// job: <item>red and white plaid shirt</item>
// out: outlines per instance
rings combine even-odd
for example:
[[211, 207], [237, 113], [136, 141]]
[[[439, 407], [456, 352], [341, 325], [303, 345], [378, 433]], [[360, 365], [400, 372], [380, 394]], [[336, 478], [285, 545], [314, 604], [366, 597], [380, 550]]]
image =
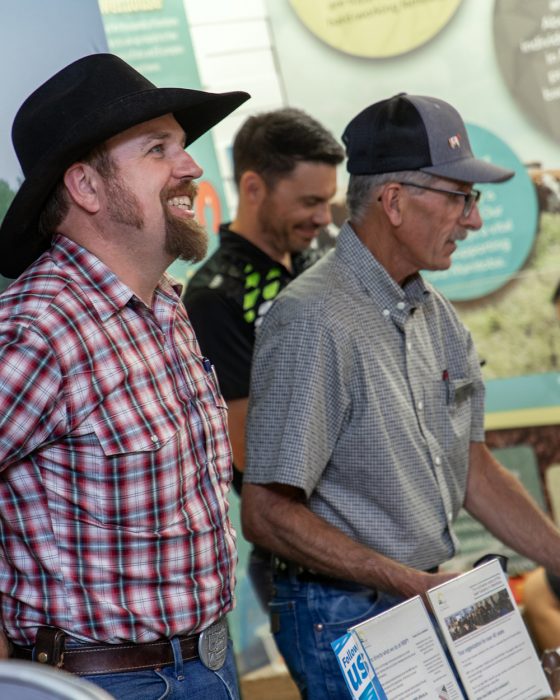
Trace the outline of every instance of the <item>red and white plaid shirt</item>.
[[203, 358], [177, 291], [164, 275], [150, 309], [97, 258], [67, 238], [58, 235], [50, 249], [0, 296], [0, 595], [2, 622], [9, 637], [18, 644], [32, 645], [38, 625], [57, 626], [79, 639], [105, 642], [144, 641], [202, 629], [232, 608], [236, 549], [226, 498], [231, 478], [231, 451], [226, 429], [226, 406], [218, 390], [212, 365]]

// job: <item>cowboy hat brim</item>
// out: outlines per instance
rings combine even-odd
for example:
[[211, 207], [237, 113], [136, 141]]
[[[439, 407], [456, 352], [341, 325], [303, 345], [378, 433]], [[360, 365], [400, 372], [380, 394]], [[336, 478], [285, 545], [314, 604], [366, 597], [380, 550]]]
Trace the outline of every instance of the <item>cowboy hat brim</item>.
[[246, 92], [213, 93], [179, 88], [154, 88], [142, 89], [135, 93], [127, 94], [88, 112], [67, 131], [62, 139], [52, 145], [26, 174], [25, 179], [7, 211], [0, 227], [0, 271], [5, 277], [14, 278], [18, 276], [50, 246], [50, 242], [38, 234], [38, 220], [46, 200], [68, 167], [101, 143], [133, 126], [169, 113], [173, 114], [186, 133], [186, 145], [190, 144], [229, 114], [250, 97]]

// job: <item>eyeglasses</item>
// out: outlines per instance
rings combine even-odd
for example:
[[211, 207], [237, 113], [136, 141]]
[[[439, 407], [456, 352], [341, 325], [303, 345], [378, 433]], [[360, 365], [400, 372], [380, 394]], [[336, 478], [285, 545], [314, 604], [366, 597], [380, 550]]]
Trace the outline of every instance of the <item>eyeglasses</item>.
[[405, 186], [412, 186], [421, 189], [449, 195], [460, 196], [464, 198], [464, 206], [462, 214], [463, 218], [468, 218], [473, 209], [474, 205], [479, 201], [482, 193], [478, 189], [473, 189], [469, 192], [464, 192], [456, 190], [450, 190], [428, 186], [410, 182], [399, 182], [400, 185]]

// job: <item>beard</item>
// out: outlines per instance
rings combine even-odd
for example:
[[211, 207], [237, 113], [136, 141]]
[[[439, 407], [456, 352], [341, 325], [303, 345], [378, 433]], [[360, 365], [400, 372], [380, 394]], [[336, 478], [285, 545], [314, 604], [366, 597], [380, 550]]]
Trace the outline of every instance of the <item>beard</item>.
[[[164, 251], [174, 258], [194, 263], [201, 261], [206, 255], [208, 244], [208, 236], [205, 228], [194, 219], [183, 219], [175, 216], [168, 210], [167, 201], [174, 196], [189, 196], [193, 205], [198, 188], [194, 182], [190, 182], [186, 185], [163, 191], [161, 197], [161, 202], [165, 220], [165, 238]], [[114, 222], [141, 230], [145, 224], [139, 200], [134, 194], [117, 175], [113, 174], [106, 181], [106, 189], [108, 200], [108, 212], [110, 217]]]
[[[280, 255], [301, 253], [309, 248], [311, 241], [302, 237], [302, 227], [308, 227], [313, 226], [309, 220], [302, 219], [298, 221], [287, 221], [281, 207], [280, 211], [270, 193], [261, 203], [257, 214], [261, 235], [268, 245]], [[313, 227], [318, 234], [318, 227]]]
[[289, 249], [289, 237], [288, 232], [276, 215], [274, 208], [269, 202], [269, 198], [265, 198], [260, 207], [258, 213], [258, 219], [259, 227], [263, 237], [272, 248], [282, 254], [286, 252], [294, 252]]
[[116, 223], [132, 227], [138, 229], [142, 229], [144, 225], [144, 219], [142, 215], [139, 201], [132, 191], [128, 189], [120, 177], [114, 171], [105, 179], [105, 186], [107, 197], [107, 207], [108, 213], [112, 221]]
[[175, 196], [188, 195], [193, 205], [198, 188], [193, 181], [186, 186], [165, 191], [162, 196], [162, 203], [165, 219], [165, 252], [177, 259], [194, 263], [201, 261], [205, 257], [208, 246], [208, 235], [206, 229], [195, 219], [184, 219], [174, 216], [166, 205], [168, 199]]

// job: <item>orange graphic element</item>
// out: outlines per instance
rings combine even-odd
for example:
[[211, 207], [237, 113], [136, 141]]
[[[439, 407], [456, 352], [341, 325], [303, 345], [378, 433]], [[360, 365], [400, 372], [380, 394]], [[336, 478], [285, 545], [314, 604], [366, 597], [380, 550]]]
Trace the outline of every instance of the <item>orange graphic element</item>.
[[219, 197], [213, 185], [208, 181], [203, 180], [198, 183], [198, 193], [195, 202], [195, 210], [196, 218], [201, 225], [208, 227], [211, 223], [213, 234], [218, 232], [221, 219], [221, 205]]

